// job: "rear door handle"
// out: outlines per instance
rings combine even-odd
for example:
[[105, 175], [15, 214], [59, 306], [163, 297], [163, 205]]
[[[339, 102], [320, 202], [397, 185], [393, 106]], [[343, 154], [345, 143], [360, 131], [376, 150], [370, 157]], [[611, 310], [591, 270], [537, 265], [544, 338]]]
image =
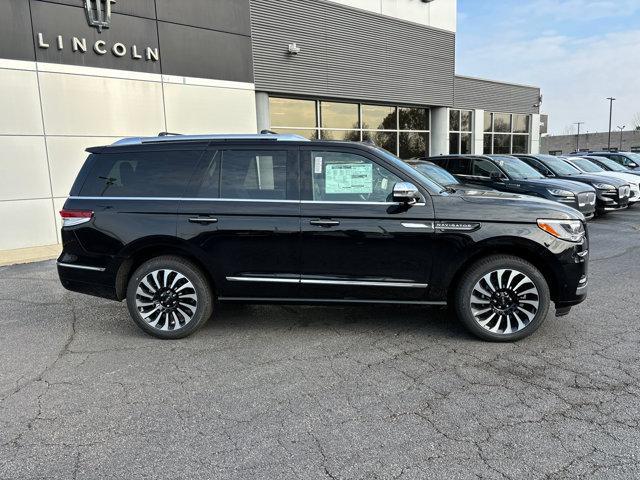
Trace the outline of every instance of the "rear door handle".
[[217, 218], [209, 217], [192, 217], [187, 220], [191, 223], [202, 224], [206, 224], [217, 223], [218, 219]]
[[317, 219], [313, 220], [310, 220], [309, 224], [316, 226], [329, 227], [336, 226], [340, 225], [340, 221], [335, 220], [323, 219]]

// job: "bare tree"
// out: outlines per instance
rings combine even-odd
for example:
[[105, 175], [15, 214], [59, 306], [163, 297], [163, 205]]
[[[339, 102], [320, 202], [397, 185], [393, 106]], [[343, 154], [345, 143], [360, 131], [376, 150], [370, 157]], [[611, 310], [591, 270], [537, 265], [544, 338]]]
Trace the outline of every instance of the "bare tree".
[[577, 133], [575, 126], [576, 125], [568, 125], [564, 127], [563, 131], [563, 135], [576, 135]]
[[640, 130], [640, 112], [639, 112], [634, 115], [632, 122], [635, 130]]

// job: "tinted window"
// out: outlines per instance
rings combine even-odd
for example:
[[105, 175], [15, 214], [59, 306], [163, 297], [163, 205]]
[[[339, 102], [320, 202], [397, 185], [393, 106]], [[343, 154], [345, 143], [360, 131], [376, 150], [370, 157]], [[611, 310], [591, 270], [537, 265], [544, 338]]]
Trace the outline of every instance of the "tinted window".
[[209, 152], [206, 157], [201, 163], [203, 166], [199, 168], [198, 174], [201, 176], [197, 189], [195, 193], [195, 197], [202, 198], [218, 198], [220, 190], [220, 174], [221, 152], [215, 151], [217, 152]]
[[198, 151], [155, 151], [142, 153], [111, 153], [95, 155], [95, 162], [81, 190], [80, 195], [85, 196], [139, 197], [180, 197], [183, 193], [185, 188], [202, 153]]
[[469, 174], [469, 165], [470, 161], [465, 158], [454, 157], [449, 159], [447, 169], [449, 172], [455, 175], [462, 175]]
[[472, 175], [477, 176], [490, 178], [491, 173], [497, 173], [502, 174], [499, 168], [491, 162], [485, 159], [474, 159], [473, 162]]
[[220, 183], [220, 197], [234, 199], [268, 199], [281, 200], [286, 199], [286, 170], [287, 156], [286, 151], [256, 150], [228, 150], [223, 152]]
[[316, 151], [311, 153], [311, 161], [313, 200], [320, 201], [392, 202], [393, 185], [403, 180], [383, 167], [360, 155], [351, 153], [327, 151]]

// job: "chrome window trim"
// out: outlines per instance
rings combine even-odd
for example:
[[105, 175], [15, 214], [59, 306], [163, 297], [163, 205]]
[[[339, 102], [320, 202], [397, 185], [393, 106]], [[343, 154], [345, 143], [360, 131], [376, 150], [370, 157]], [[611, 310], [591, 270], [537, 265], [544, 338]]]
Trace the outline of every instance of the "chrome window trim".
[[[342, 201], [325, 201], [303, 200], [288, 200], [266, 199], [240, 199], [218, 198], [204, 198], [182, 197], [112, 197], [106, 196], [102, 197], [86, 196], [70, 196], [69, 199], [82, 200], [101, 200], [146, 201], [200, 201], [223, 202], [244, 202], [267, 203], [291, 203], [314, 204], [333, 204], [356, 205], [401, 205], [401, 202], [376, 202]], [[422, 202], [411, 205], [414, 206], [426, 206], [426, 203]]]
[[429, 285], [425, 283], [391, 282], [377, 281], [363, 281], [341, 280], [326, 280], [304, 279], [265, 277], [250, 277], [236, 276], [234, 277], [226, 277], [227, 281], [242, 282], [286, 283], [290, 284], [292, 283], [314, 285], [331, 285], [354, 286], [389, 287], [412, 288], [425, 288]]
[[66, 268], [70, 268], [84, 270], [92, 271], [103, 272], [106, 270], [105, 268], [97, 267], [82, 265], [71, 264], [62, 262], [57, 262], [57, 266]]
[[[324, 201], [308, 200], [304, 200], [300, 202], [303, 204], [332, 204], [337, 205], [341, 204], [346, 205], [384, 205], [389, 206], [393, 205], [397, 206], [403, 204], [399, 202], [379, 202], [357, 201]], [[426, 203], [422, 202], [411, 205], [414, 206], [426, 206]]]
[[205, 198], [183, 197], [112, 197], [72, 196], [68, 199], [87, 200], [114, 200], [137, 201], [204, 201], [231, 202], [246, 202], [269, 203], [300, 203], [300, 200], [289, 200], [267, 199], [239, 199], [217, 198]]

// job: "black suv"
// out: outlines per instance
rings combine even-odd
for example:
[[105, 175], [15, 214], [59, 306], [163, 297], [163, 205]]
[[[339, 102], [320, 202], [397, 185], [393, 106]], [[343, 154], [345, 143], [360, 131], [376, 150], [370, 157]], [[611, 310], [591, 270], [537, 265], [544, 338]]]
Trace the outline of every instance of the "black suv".
[[557, 178], [585, 183], [595, 188], [597, 195], [596, 210], [598, 214], [627, 208], [629, 204], [630, 189], [630, 185], [622, 180], [609, 177], [583, 173], [575, 167], [566, 162], [564, 159], [555, 156], [540, 154], [530, 154], [522, 155], [518, 154], [517, 157], [531, 166], [545, 176], [551, 178]]
[[371, 145], [342, 142], [309, 141], [294, 135], [210, 136], [129, 138], [108, 146], [91, 148], [61, 213], [64, 250], [58, 260], [59, 277], [67, 289], [126, 302], [134, 322], [145, 331], [160, 338], [180, 338], [192, 333], [213, 315], [216, 302], [288, 303], [341, 303], [451, 305], [471, 332], [485, 339], [501, 341], [520, 339], [534, 332], [545, 319], [552, 300], [559, 316], [585, 299], [587, 290], [588, 239], [583, 215], [571, 208], [549, 201], [496, 192], [490, 196], [455, 193], [428, 179], [390, 153]]
[[525, 163], [512, 156], [502, 155], [489, 156], [481, 155], [450, 155], [444, 156], [431, 157], [430, 160], [460, 178], [463, 182], [476, 184], [502, 191], [539, 197], [565, 204], [574, 208], [579, 211], [588, 219], [594, 217], [596, 200], [595, 190], [583, 184], [562, 180], [555, 180], [549, 179]]

